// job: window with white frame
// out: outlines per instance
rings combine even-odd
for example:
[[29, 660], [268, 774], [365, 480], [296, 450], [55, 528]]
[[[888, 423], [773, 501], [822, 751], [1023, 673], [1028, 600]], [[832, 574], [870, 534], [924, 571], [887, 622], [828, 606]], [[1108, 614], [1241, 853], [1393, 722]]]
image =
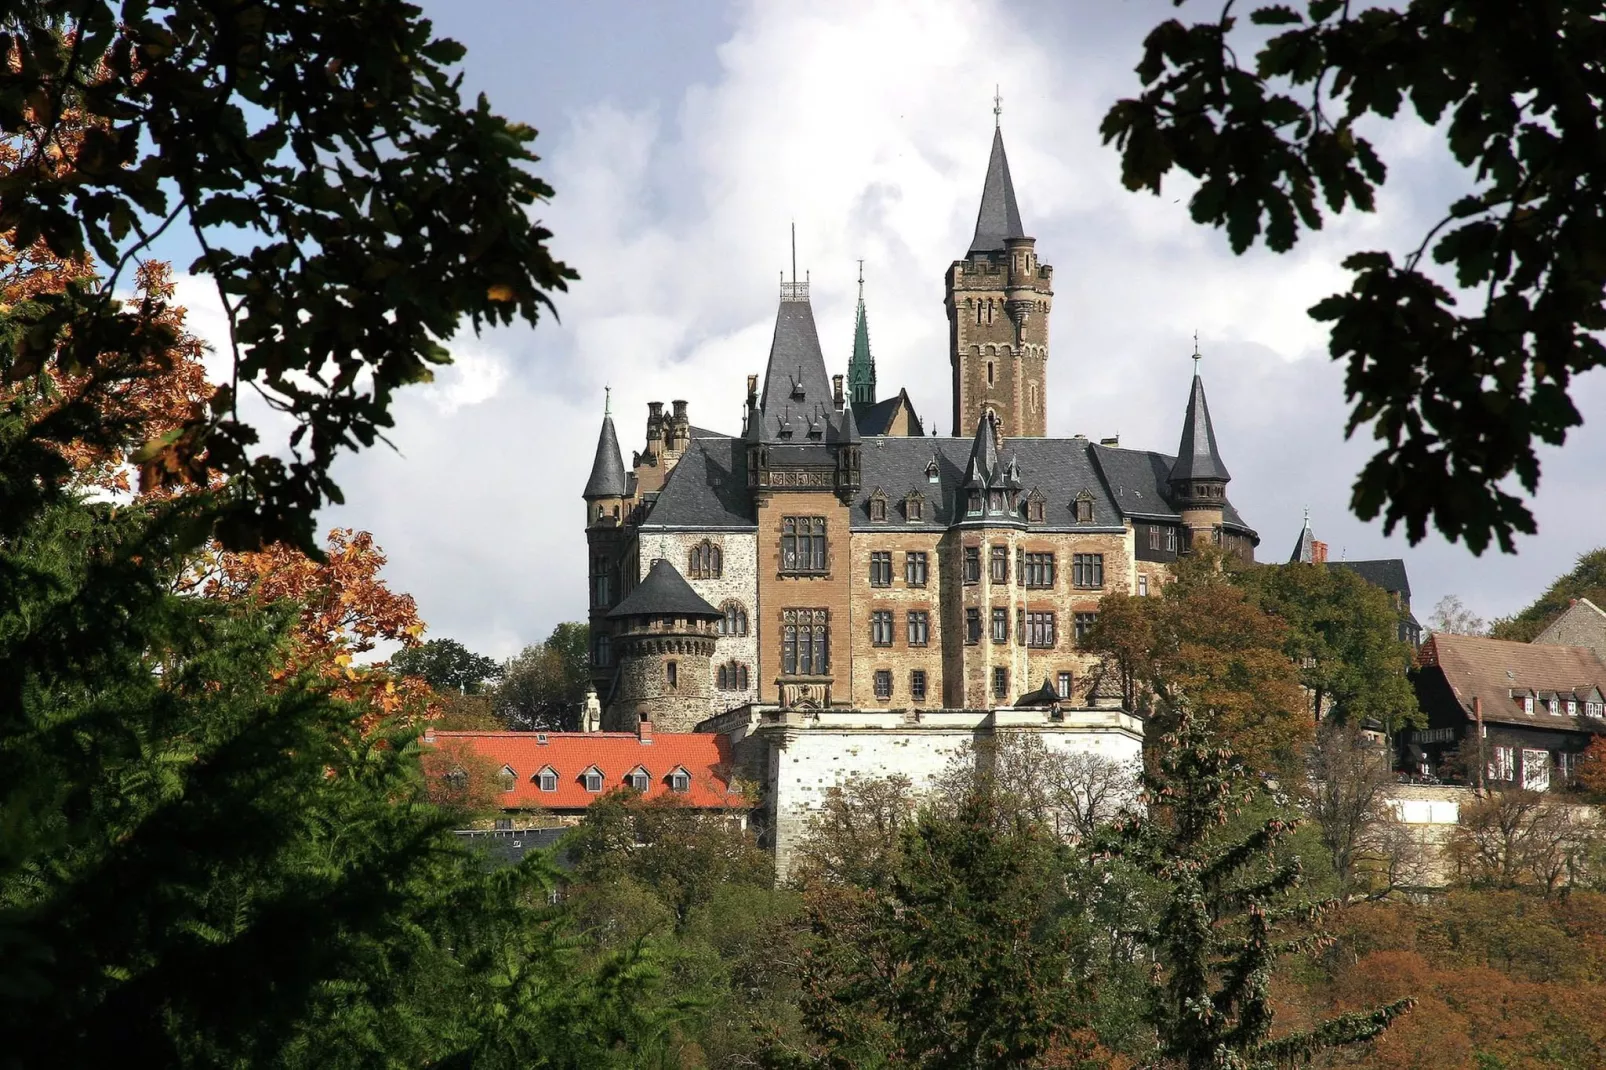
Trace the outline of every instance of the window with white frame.
[[1547, 791], [1550, 785], [1551, 761], [1550, 751], [1546, 750], [1524, 748], [1522, 752], [1522, 786], [1526, 789], [1536, 791]]
[[677, 767], [670, 773], [669, 782], [671, 791], [678, 793], [684, 793], [690, 790], [690, 774], [682, 767]]
[[604, 778], [602, 772], [594, 766], [587, 769], [582, 775], [582, 779], [585, 790], [592, 793], [600, 793], [603, 788]]
[[1069, 699], [1071, 695], [1073, 677], [1071, 672], [1065, 671], [1060, 671], [1057, 676], [1056, 689], [1058, 696], [1062, 699]]
[[558, 788], [558, 774], [552, 767], [548, 766], [542, 768], [538, 773], [536, 779], [540, 791], [548, 793], [556, 792]]
[[1513, 780], [1515, 772], [1513, 748], [1508, 746], [1495, 746], [1489, 749], [1490, 759], [1486, 764], [1486, 775], [1489, 780], [1508, 781]]
[[650, 776], [647, 770], [642, 766], [638, 766], [625, 776], [625, 781], [628, 786], [637, 792], [646, 793], [650, 786]]

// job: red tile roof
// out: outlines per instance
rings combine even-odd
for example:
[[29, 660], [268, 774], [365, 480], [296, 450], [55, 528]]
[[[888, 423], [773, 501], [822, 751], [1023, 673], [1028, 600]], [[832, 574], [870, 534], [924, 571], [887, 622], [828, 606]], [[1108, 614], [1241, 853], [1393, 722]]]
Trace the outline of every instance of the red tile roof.
[[1512, 697], [1512, 692], [1580, 694], [1606, 688], [1606, 666], [1589, 648], [1532, 644], [1436, 632], [1420, 649], [1417, 660], [1425, 667], [1438, 666], [1470, 719], [1474, 697], [1481, 699], [1485, 721], [1578, 731], [1582, 725], [1577, 718], [1545, 710], [1536, 702], [1534, 712], [1527, 715]]
[[[674, 796], [700, 808], [722, 808], [748, 805], [733, 786], [729, 738], [716, 733], [652, 733], [644, 740], [634, 733], [605, 732], [569, 733], [437, 731], [426, 734], [424, 745], [466, 744], [474, 753], [514, 772], [514, 790], [503, 794], [500, 803], [504, 808], [583, 809], [600, 795], [586, 790], [582, 775], [594, 765], [603, 775], [602, 793], [625, 785], [625, 777], [640, 765], [650, 777], [646, 797]], [[684, 769], [690, 779], [689, 790], [680, 794], [672, 791], [670, 776], [677, 769]], [[549, 766], [557, 775], [557, 791], [541, 791], [538, 774]]]

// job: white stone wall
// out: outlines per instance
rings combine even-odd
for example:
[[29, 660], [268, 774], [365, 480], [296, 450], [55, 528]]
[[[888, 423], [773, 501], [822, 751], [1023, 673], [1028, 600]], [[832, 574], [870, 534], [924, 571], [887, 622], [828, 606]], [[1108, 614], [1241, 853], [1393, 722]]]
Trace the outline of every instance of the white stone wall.
[[[711, 679], [717, 684], [718, 667], [732, 660], [748, 667], [749, 687], [746, 691], [719, 691], [716, 685], [711, 692], [710, 716], [757, 701], [758, 674], [757, 627], [757, 533], [718, 531], [655, 531], [648, 529], [639, 534], [639, 584], [657, 558], [667, 558], [699, 595], [718, 609], [731, 599], [741, 604], [748, 616], [748, 633], [744, 636], [721, 636], [717, 639]], [[688, 558], [691, 548], [706, 539], [718, 546], [722, 554], [722, 576], [718, 579], [695, 579], [688, 575]]]
[[908, 778], [917, 790], [928, 789], [955, 756], [977, 740], [999, 732], [1019, 731], [1040, 734], [1049, 750], [1066, 753], [1089, 752], [1130, 764], [1135, 773], [1141, 766], [1142, 728], [1137, 719], [1117, 711], [1065, 711], [1063, 720], [1051, 721], [1044, 711], [937, 711], [907, 717], [899, 712], [865, 711], [775, 712], [760, 716], [751, 733], [768, 744], [765, 789], [778, 874], [786, 875], [794, 852], [829, 789], [855, 779], [880, 779], [900, 775]]

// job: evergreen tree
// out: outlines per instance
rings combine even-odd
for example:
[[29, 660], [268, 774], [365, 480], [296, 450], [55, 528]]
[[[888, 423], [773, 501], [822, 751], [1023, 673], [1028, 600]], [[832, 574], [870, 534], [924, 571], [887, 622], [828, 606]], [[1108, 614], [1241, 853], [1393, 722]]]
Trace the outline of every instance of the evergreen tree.
[[1106, 838], [1105, 849], [1155, 881], [1161, 890], [1154, 930], [1138, 936], [1153, 952], [1158, 966], [1149, 994], [1149, 1013], [1161, 1056], [1191, 1070], [1268, 1070], [1377, 1036], [1412, 1003], [1405, 998], [1370, 1011], [1332, 1018], [1311, 1030], [1273, 1040], [1270, 985], [1273, 966], [1283, 955], [1308, 953], [1324, 945], [1326, 937], [1308, 928], [1328, 905], [1296, 898], [1302, 875], [1298, 859], [1276, 857], [1295, 824], [1276, 813], [1244, 830], [1235, 819], [1267, 792], [1188, 708], [1182, 710], [1176, 729], [1158, 742], [1153, 769], [1143, 777], [1150, 814], [1122, 822]]

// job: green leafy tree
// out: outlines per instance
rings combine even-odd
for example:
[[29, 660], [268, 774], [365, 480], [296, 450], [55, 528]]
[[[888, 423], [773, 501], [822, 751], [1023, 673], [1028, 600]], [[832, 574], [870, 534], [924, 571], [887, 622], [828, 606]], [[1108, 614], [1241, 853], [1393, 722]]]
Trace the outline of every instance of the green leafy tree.
[[519, 730], [547, 729], [572, 730], [577, 729], [579, 711], [589, 684], [589, 627], [583, 623], [566, 622], [558, 625], [545, 642], [529, 646], [504, 666], [502, 679], [493, 696], [493, 706], [498, 717], [509, 727]]
[[1606, 547], [1581, 554], [1572, 570], [1560, 577], [1534, 602], [1512, 617], [1497, 620], [1488, 633], [1496, 638], [1529, 643], [1571, 606], [1575, 599], [1585, 598], [1606, 609]]
[[1147, 1006], [1161, 1056], [1188, 1070], [1269, 1069], [1376, 1037], [1412, 1003], [1409, 999], [1324, 1021], [1315, 1028], [1273, 1039], [1272, 972], [1279, 957], [1313, 952], [1326, 941], [1309, 927], [1326, 905], [1298, 898], [1302, 869], [1298, 858], [1278, 853], [1296, 824], [1272, 807], [1270, 816], [1244, 827], [1238, 816], [1264, 801], [1266, 790], [1190, 709], [1183, 709], [1175, 730], [1156, 743], [1154, 768], [1143, 776], [1150, 813], [1126, 820], [1105, 834], [1104, 850], [1152, 879], [1160, 893], [1153, 930], [1139, 935], [1158, 963]]
[[1417, 700], [1406, 674], [1413, 666], [1413, 648], [1398, 638], [1399, 613], [1385, 592], [1348, 571], [1317, 564], [1294, 563], [1254, 567], [1235, 574], [1235, 581], [1262, 608], [1288, 624], [1283, 651], [1298, 669], [1300, 683], [1308, 693], [1312, 719], [1332, 718], [1357, 724], [1374, 720], [1388, 735], [1422, 719]]
[[[1572, 377], [1606, 362], [1606, 152], [1602, 148], [1606, 24], [1598, 2], [1421, 0], [1399, 5], [1323, 0], [1255, 7], [1244, 31], [1229, 0], [1213, 19], [1193, 24], [1167, 20], [1148, 34], [1138, 72], [1143, 92], [1115, 104], [1103, 120], [1102, 135], [1121, 150], [1124, 184], [1157, 193], [1174, 167], [1199, 180], [1189, 204], [1194, 221], [1224, 228], [1235, 253], [1261, 240], [1278, 253], [1346, 207], [1371, 212], [1386, 166], [1361, 130], [1370, 122], [1395, 119], [1407, 104], [1423, 122], [1439, 128], [1470, 189], [1443, 208], [1443, 217], [1399, 261], [1391, 251], [1361, 251], [1344, 260], [1354, 284], [1310, 309], [1313, 319], [1331, 324], [1331, 355], [1347, 363], [1348, 432], [1369, 425], [1380, 446], [1355, 483], [1351, 507], [1363, 520], [1383, 515], [1386, 531], [1401, 523], [1414, 544], [1430, 525], [1479, 553], [1493, 541], [1513, 553], [1515, 534], [1535, 531], [1534, 517], [1503, 484], [1512, 475], [1531, 494], [1539, 482], [1538, 443], [1558, 445], [1583, 420], [1568, 392]], [[1451, 274], [1467, 309], [1440, 279]]]
[[[0, 232], [14, 232], [18, 248], [41, 242], [60, 258], [93, 252], [107, 272], [13, 309], [4, 360], [8, 379], [52, 368], [75, 374], [124, 358], [142, 365], [171, 342], [109, 296], [125, 283], [123, 271], [172, 225], [185, 226], [202, 253], [188, 269], [214, 279], [230, 324], [233, 372], [184, 425], [147, 443], [138, 456], [148, 483], [204, 483], [218, 470], [238, 480], [217, 532], [231, 548], [285, 540], [315, 554], [313, 518], [318, 506], [343, 499], [329, 472], [341, 449], [372, 445], [389, 428], [395, 390], [431, 378], [465, 319], [472, 328], [534, 320], [575, 273], [549, 255], [547, 231], [532, 212], [553, 191], [531, 171], [533, 129], [497, 116], [483, 96], [469, 105], [460, 98], [462, 46], [436, 35], [415, 5], [378, 0], [328, 5], [272, 0], [228, 7], [188, 0], [161, 2], [37, 0], [0, 15], [0, 51], [10, 58], [0, 88], [0, 135], [18, 151], [17, 163], [0, 186]], [[260, 435], [237, 411], [238, 390], [255, 389], [296, 422], [288, 463], [276, 452], [252, 454]]]
[[465, 695], [478, 695], [486, 682], [500, 679], [505, 671], [494, 659], [471, 652], [458, 641], [448, 638], [438, 638], [397, 652], [389, 661], [389, 668], [394, 675], [422, 678], [435, 691]]

